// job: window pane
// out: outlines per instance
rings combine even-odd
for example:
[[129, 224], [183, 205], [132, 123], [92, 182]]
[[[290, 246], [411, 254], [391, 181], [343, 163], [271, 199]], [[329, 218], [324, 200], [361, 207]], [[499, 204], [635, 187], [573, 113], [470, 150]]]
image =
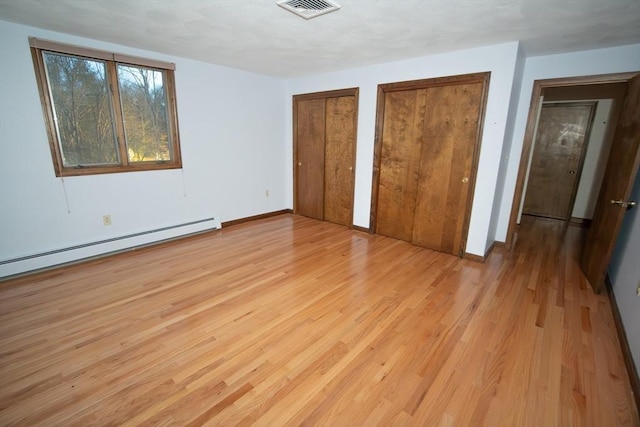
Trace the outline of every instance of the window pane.
[[168, 123], [167, 105], [163, 71], [140, 67], [118, 64], [118, 79], [123, 115], [129, 162], [160, 161], [171, 160], [173, 156]]
[[63, 159], [64, 166], [107, 164], [118, 164], [119, 160], [113, 123], [112, 111], [106, 75], [106, 67], [104, 62], [65, 55], [50, 53], [43, 54], [51, 98], [55, 124]]

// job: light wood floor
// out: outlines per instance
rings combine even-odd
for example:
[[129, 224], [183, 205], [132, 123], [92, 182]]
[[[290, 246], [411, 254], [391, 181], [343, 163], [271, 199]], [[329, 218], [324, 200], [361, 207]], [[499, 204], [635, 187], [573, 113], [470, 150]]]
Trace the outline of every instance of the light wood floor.
[[562, 240], [562, 229], [552, 221], [525, 219], [512, 253], [497, 248], [483, 265], [417, 247], [407, 243], [301, 217], [282, 215], [163, 245], [0, 284], [0, 425], [206, 425], [447, 426], [639, 426], [607, 295], [593, 295], [574, 261], [581, 228], [570, 227]]

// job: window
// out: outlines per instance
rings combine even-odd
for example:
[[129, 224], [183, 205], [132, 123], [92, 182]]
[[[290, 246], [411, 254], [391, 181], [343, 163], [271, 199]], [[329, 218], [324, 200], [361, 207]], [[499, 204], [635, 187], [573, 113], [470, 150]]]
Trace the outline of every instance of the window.
[[56, 176], [68, 176], [133, 171], [180, 168], [181, 163], [178, 132], [174, 77], [174, 64], [52, 42], [30, 37], [30, 42]]

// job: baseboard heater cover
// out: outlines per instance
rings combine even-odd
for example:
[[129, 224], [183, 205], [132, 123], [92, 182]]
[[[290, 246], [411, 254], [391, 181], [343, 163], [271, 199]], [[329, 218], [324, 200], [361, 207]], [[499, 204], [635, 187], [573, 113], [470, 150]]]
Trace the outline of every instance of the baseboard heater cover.
[[[67, 247], [3, 260], [0, 260], [0, 267], [31, 260], [36, 260], [55, 255], [63, 254], [82, 249], [91, 248], [112, 243], [123, 242], [124, 246], [84, 257], [75, 258], [68, 261], [77, 261], [82, 259], [111, 253], [123, 250], [132, 249], [154, 243], [204, 231], [213, 230], [222, 228], [219, 216], [202, 219], [188, 222], [130, 234]], [[184, 233], [179, 233], [170, 235], [156, 239], [149, 239], [145, 242], [128, 245], [126, 243], [127, 239], [132, 239], [159, 234], [181, 228], [194, 228], [194, 230]], [[45, 263], [37, 268], [49, 267], [60, 263], [52, 262], [54, 263]], [[34, 270], [32, 267], [18, 272], [19, 273]], [[5, 274], [0, 274], [0, 277], [5, 276]]]

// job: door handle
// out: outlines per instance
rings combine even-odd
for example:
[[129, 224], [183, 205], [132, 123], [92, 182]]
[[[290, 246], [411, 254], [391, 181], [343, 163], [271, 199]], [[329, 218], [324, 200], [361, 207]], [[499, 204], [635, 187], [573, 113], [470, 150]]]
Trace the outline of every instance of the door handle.
[[635, 207], [637, 203], [634, 201], [630, 201], [616, 200], [612, 200], [609, 202], [613, 205], [617, 205], [628, 209]]
[[575, 175], [576, 171], [574, 170], [570, 170], [572, 171], [569, 171], [570, 176], [571, 175]]

